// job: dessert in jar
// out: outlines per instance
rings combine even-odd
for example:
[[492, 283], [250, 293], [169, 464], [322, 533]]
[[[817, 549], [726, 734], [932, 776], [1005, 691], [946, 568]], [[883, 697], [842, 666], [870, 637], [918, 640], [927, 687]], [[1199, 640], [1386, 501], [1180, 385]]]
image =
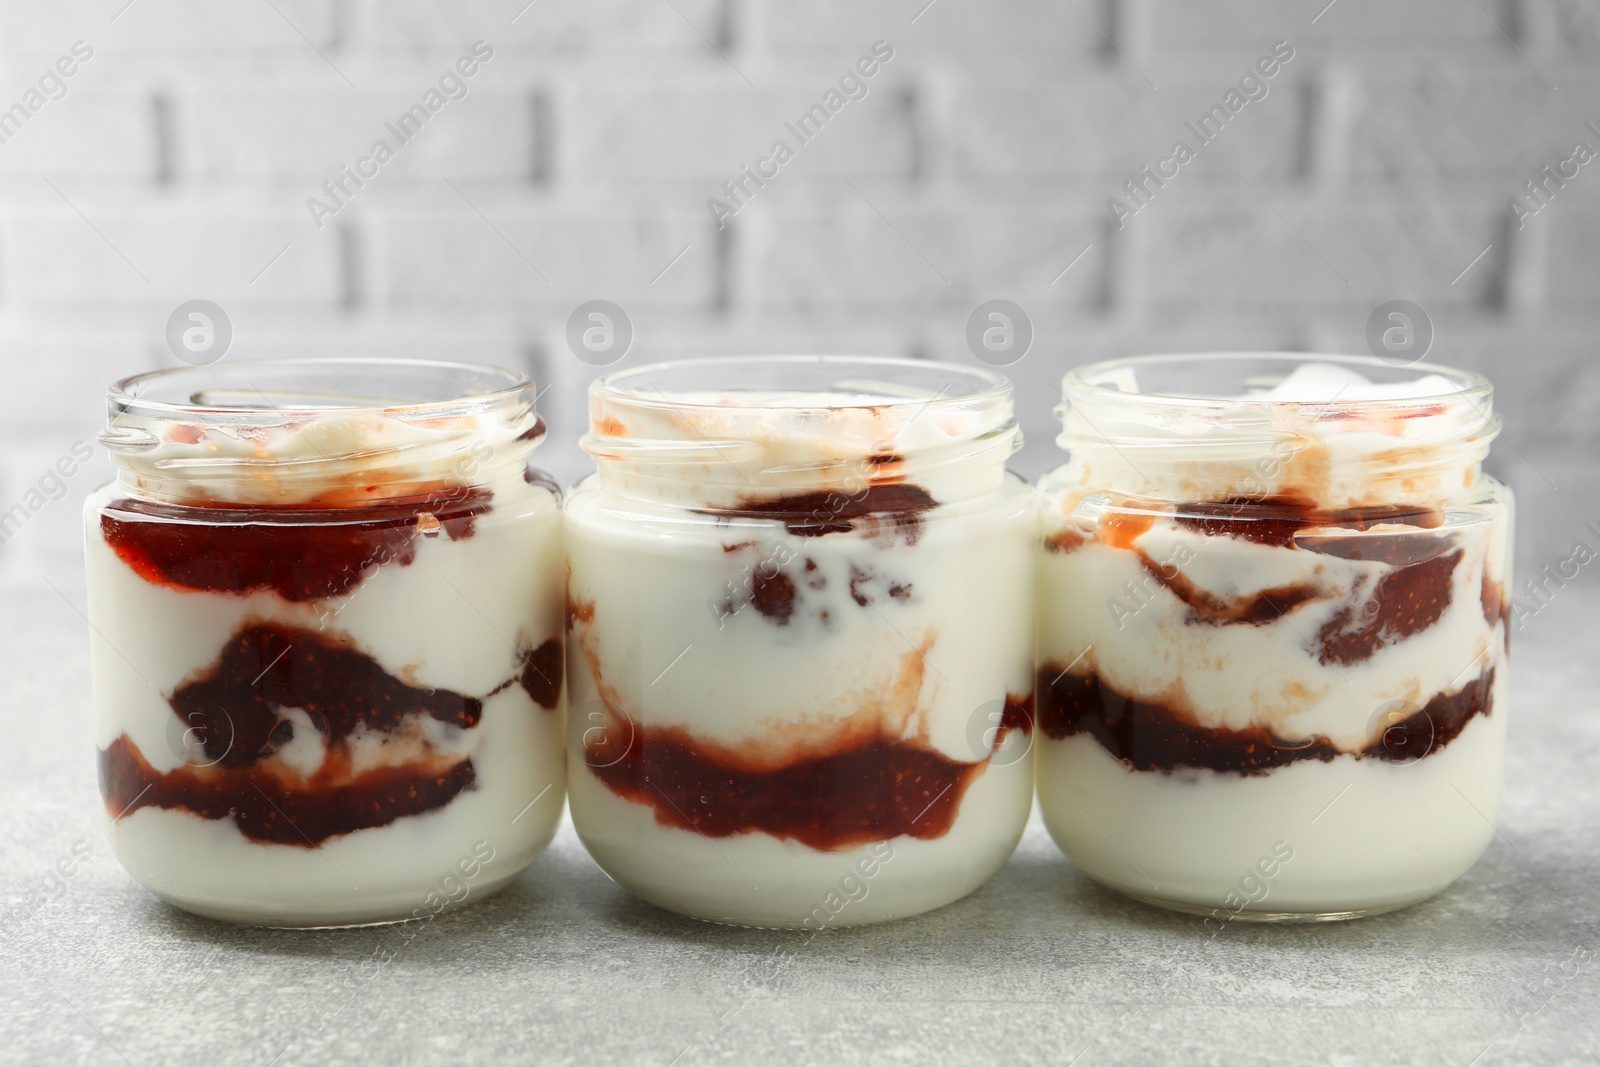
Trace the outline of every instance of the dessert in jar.
[[118, 471], [86, 505], [87, 571], [100, 780], [114, 853], [135, 879], [180, 908], [229, 921], [301, 927], [387, 922], [435, 914], [465, 886], [481, 894], [503, 886], [546, 848], [558, 821], [564, 786], [562, 560], [559, 495], [526, 461], [544, 433], [528, 378], [508, 371], [446, 362], [346, 359], [219, 364], [139, 375], [112, 386], [104, 442]]
[[1065, 852], [1090, 876], [1133, 897], [1206, 916], [1211, 932], [1232, 919], [1339, 919], [1401, 907], [1438, 893], [1475, 863], [1494, 833], [1502, 785], [1506, 721], [1511, 494], [1479, 466], [1498, 430], [1489, 383], [1477, 375], [1425, 364], [1402, 368], [1374, 358], [1249, 354], [1145, 357], [1097, 364], [1067, 374], [1060, 413], [1068, 462], [1041, 482], [1037, 684], [1039, 800], [1048, 829]]
[[594, 858], [615, 880], [650, 902], [700, 919], [752, 926], [819, 929], [903, 917], [957, 900], [984, 882], [1012, 853], [1030, 809], [1032, 494], [1004, 465], [1020, 442], [1008, 382], [994, 373], [914, 360], [832, 357], [704, 359], [645, 367], [601, 379], [590, 390], [590, 431], [582, 441], [598, 466], [567, 501], [570, 804], [575, 827]]

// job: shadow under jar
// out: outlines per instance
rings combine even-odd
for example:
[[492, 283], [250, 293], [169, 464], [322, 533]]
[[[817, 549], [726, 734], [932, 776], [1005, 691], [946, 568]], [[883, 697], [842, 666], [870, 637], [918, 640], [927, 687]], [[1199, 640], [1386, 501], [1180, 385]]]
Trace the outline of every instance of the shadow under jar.
[[993, 373], [919, 361], [835, 357], [708, 359], [643, 367], [592, 385], [587, 448], [598, 468], [568, 499], [571, 810], [576, 829], [596, 861], [620, 883], [651, 903], [698, 918], [740, 925], [820, 929], [916, 914], [957, 900], [983, 883], [1012, 854], [1031, 806], [1031, 490], [1004, 465], [1019, 443], [1008, 382]]
[[111, 388], [105, 443], [118, 475], [87, 502], [87, 570], [100, 776], [114, 852], [135, 878], [179, 908], [230, 921], [296, 928], [418, 919], [501, 887], [538, 856], [553, 836], [564, 792], [560, 497], [526, 462], [545, 432], [528, 378], [498, 369], [440, 362], [352, 360], [235, 363], [138, 375]]
[[1208, 916], [1208, 930], [1233, 919], [1310, 920], [1353, 917], [1409, 905], [1441, 891], [1475, 862], [1491, 839], [1500, 802], [1506, 718], [1511, 493], [1478, 468], [1498, 430], [1489, 382], [1476, 375], [1424, 364], [1405, 368], [1367, 357], [1250, 354], [1147, 357], [1097, 364], [1067, 374], [1060, 413], [1069, 462], [1043, 479], [1038, 606], [1039, 800], [1057, 844], [1091, 877], [1141, 900]]

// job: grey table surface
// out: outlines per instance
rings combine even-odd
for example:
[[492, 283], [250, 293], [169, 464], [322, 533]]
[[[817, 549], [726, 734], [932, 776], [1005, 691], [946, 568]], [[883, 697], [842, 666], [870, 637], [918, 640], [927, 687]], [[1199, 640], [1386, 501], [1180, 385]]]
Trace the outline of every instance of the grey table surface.
[[632, 899], [592, 863], [567, 825], [548, 853], [505, 891], [427, 923], [409, 940], [391, 928], [312, 933], [239, 928], [189, 916], [151, 898], [121, 870], [98, 831], [85, 625], [72, 592], [11, 595], [0, 618], [0, 690], [13, 743], [10, 771], [0, 777], [0, 901], [5, 907], [0, 1063], [632, 1063], [689, 1066], [710, 1062], [951, 1063], [975, 1062], [1397, 1064], [1600, 1063], [1600, 719], [1592, 705], [1600, 684], [1600, 592], [1568, 587], [1515, 636], [1508, 786], [1500, 832], [1481, 862], [1445, 894], [1400, 913], [1330, 926], [1231, 926], [1208, 938], [1191, 919], [1128, 901], [1092, 883], [1064, 859], [1035, 820], [1012, 861], [970, 898], [923, 917], [817, 937], [723, 928], [682, 919]]

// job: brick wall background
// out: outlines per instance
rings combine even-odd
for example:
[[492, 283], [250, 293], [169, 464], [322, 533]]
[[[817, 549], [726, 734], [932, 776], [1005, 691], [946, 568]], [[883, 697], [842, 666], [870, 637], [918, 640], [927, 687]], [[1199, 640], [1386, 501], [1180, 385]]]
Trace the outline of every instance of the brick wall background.
[[[1519, 562], [1524, 577], [1570, 552], [1585, 520], [1598, 519], [1600, 161], [1585, 167], [1520, 226], [1507, 201], [1581, 140], [1600, 148], [1600, 10], [1589, 0], [758, 0], [3, 0], [0, 4], [0, 110], [20, 102], [79, 40], [94, 52], [0, 147], [0, 511], [21, 498], [77, 439], [93, 441], [110, 379], [176, 362], [163, 343], [166, 318], [181, 301], [207, 297], [228, 311], [236, 334], [227, 359], [334, 353], [459, 358], [525, 366], [547, 387], [545, 465], [568, 482], [588, 467], [577, 446], [585, 384], [598, 372], [567, 351], [565, 320], [579, 302], [606, 297], [627, 309], [637, 334], [624, 365], [683, 355], [796, 351], [897, 353], [970, 362], [963, 324], [979, 301], [1007, 297], [1029, 311], [1037, 339], [1014, 373], [1028, 445], [1016, 467], [1031, 476], [1056, 463], [1051, 408], [1065, 368], [1107, 356], [1169, 350], [1275, 348], [1364, 351], [1368, 314], [1393, 297], [1421, 303], [1437, 330], [1431, 357], [1494, 376], [1507, 426], [1493, 465], [1520, 491]], [[705, 202], [762, 155], [878, 39], [891, 42], [895, 58], [722, 229]], [[1153, 164], [1279, 40], [1295, 55], [1223, 132], [1118, 229], [1105, 203], [1142, 165]], [[79, 582], [78, 503], [109, 468], [100, 455], [0, 550], [0, 585]], [[495, 56], [320, 229], [305, 205], [481, 38]]]

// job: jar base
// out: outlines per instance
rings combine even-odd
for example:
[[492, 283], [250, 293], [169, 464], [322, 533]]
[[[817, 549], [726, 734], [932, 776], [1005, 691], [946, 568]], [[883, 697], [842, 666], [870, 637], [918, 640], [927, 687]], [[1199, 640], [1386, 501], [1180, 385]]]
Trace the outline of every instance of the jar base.
[[931, 903], [922, 902], [906, 908], [849, 913], [849, 909], [830, 916], [827, 922], [809, 926], [810, 914], [797, 917], [748, 913], [742, 916], [719, 915], [678, 900], [669, 903], [662, 897], [628, 889], [631, 894], [645, 903], [689, 921], [732, 929], [814, 935], [825, 932], [878, 925], [915, 917], [949, 906], [975, 891], [975, 886], [950, 899], [940, 899]]
[[[164, 903], [176, 909], [205, 919], [254, 928], [299, 931], [339, 930], [383, 927], [423, 921], [428, 917], [413, 914], [417, 901], [411, 901], [407, 913], [399, 914], [399, 909], [377, 908], [368, 913], [353, 909], [343, 915], [318, 915], [314, 914], [275, 916], [240, 908], [179, 899], [147, 887], [147, 891]], [[498, 893], [523, 872], [519, 869], [481, 886], [474, 885], [470, 897], [471, 902]], [[435, 915], [441, 915], [459, 910], [470, 902], [466, 897], [458, 903], [450, 904]]]
[[1329, 911], [1260, 911], [1244, 910], [1239, 912], [1124, 892], [1127, 897], [1145, 904], [1190, 915], [1220, 919], [1227, 923], [1237, 922], [1263, 924], [1300, 924], [1340, 922], [1384, 914], [1405, 908], [1421, 901], [1410, 901], [1364, 908]]
[[399, 925], [410, 922], [422, 922], [420, 917], [407, 917], [340, 923], [322, 923], [310, 924], [264, 921], [243, 922], [238, 924], [260, 929], [267, 929], [301, 931], [319, 931], [375, 928]]
[[840, 919], [815, 927], [807, 926], [804, 920], [741, 921], [725, 917], [710, 917], [674, 908], [661, 908], [686, 919], [699, 923], [733, 929], [780, 933], [800, 934], [814, 937], [821, 934], [891, 923], [921, 916], [948, 906], [958, 901], [950, 901], [918, 910], [877, 914], [867, 918]]

